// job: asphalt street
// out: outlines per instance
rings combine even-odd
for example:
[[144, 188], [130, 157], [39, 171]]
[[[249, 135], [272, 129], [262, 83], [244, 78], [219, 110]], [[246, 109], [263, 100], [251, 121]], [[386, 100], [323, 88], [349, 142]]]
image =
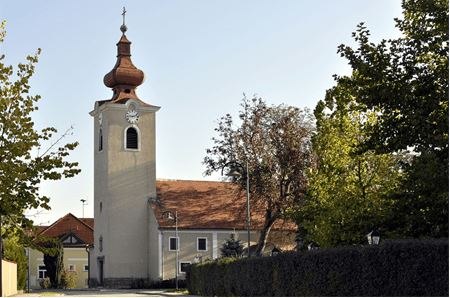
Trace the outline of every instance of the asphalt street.
[[177, 297], [190, 296], [183, 292], [176, 292], [172, 290], [134, 289], [86, 289], [84, 290], [37, 290], [30, 293], [24, 293], [13, 296], [16, 297], [54, 297], [65, 296], [88, 297]]

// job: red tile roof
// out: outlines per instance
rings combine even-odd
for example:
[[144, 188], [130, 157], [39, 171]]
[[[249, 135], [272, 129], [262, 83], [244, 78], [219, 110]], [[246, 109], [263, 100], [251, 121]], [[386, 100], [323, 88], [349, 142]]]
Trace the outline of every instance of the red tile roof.
[[54, 237], [59, 238], [72, 233], [74, 235], [86, 244], [93, 244], [93, 226], [94, 218], [86, 218], [80, 219], [70, 213], [68, 213], [63, 217], [54, 222], [53, 224], [45, 228], [38, 232], [38, 236]]
[[[178, 213], [178, 225], [180, 229], [246, 229], [245, 224], [246, 220], [246, 200], [245, 193], [241, 192], [236, 185], [227, 182], [207, 181], [173, 180], [159, 180], [156, 182], [157, 194], [157, 199], [152, 205], [158, 223], [161, 228], [174, 228], [174, 224], [172, 220], [164, 218], [163, 213], [166, 209]], [[263, 225], [264, 211], [251, 207], [251, 223], [252, 229], [260, 229]], [[296, 227], [295, 223], [278, 220], [272, 229], [294, 231]]]
[[93, 230], [94, 226], [94, 218], [77, 218], [80, 220], [84, 223], [91, 227]]

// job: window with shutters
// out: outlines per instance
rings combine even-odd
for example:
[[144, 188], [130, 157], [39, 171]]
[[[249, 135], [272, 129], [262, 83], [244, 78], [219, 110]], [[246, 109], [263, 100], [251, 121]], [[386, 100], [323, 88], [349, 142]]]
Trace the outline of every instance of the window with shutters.
[[138, 149], [138, 133], [135, 127], [129, 127], [126, 131], [126, 149]]

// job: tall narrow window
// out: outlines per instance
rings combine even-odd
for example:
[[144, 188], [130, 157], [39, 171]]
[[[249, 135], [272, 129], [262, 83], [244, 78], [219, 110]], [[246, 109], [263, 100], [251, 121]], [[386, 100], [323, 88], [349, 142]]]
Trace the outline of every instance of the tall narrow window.
[[178, 247], [178, 242], [176, 237], [170, 237], [169, 240], [169, 251], [176, 251]]
[[100, 236], [99, 241], [99, 251], [102, 252], [103, 250], [103, 238], [104, 237]]
[[102, 151], [103, 147], [103, 135], [102, 130], [100, 127], [99, 134], [99, 151]]
[[129, 149], [138, 149], [138, 134], [136, 129], [132, 127], [129, 127], [126, 131], [126, 148]]

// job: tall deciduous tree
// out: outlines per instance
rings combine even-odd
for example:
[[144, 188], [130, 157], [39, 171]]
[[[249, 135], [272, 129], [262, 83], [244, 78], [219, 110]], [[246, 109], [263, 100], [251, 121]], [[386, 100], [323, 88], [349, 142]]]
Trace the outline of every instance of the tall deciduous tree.
[[[15, 73], [13, 67], [4, 64], [4, 54], [0, 58], [0, 223], [6, 229], [1, 229], [0, 240], [3, 233], [14, 233], [31, 226], [31, 221], [25, 217], [24, 212], [27, 209], [41, 208], [50, 209], [48, 204], [49, 198], [39, 194], [40, 183], [44, 180], [58, 180], [64, 177], [72, 177], [80, 171], [77, 167], [79, 163], [67, 161], [68, 153], [77, 146], [77, 142], [69, 143], [59, 147], [56, 146], [59, 140], [52, 142], [52, 136], [57, 132], [55, 128], [49, 127], [39, 131], [35, 129], [31, 114], [38, 109], [36, 104], [40, 99], [40, 95], [30, 95], [30, 79], [34, 73], [40, 50], [35, 54], [26, 58], [27, 63], [20, 63]], [[5, 21], [0, 24], [0, 42], [3, 42], [5, 34]], [[50, 142], [49, 146], [42, 148], [42, 144]]]
[[342, 44], [337, 51], [349, 61], [353, 71], [351, 76], [336, 77], [337, 83], [354, 96], [359, 108], [363, 111], [377, 111], [377, 119], [370, 128], [367, 140], [360, 146], [361, 151], [372, 150], [382, 153], [400, 152], [407, 150], [413, 151], [415, 157], [404, 167], [407, 177], [403, 185], [403, 191], [398, 196], [394, 207], [398, 212], [392, 219], [392, 229], [397, 228], [398, 234], [411, 237], [430, 236], [448, 236], [448, 145], [449, 117], [448, 102], [449, 96], [448, 71], [449, 40], [448, 17], [448, 0], [403, 0], [403, 19], [396, 19], [396, 26], [404, 36], [396, 39], [384, 40], [377, 44], [369, 41], [370, 33], [364, 24], [360, 24], [353, 35], [359, 46], [355, 49]]
[[300, 207], [295, 214], [299, 225], [307, 231], [306, 238], [310, 241], [315, 241], [323, 247], [330, 247], [339, 245], [361, 243], [365, 241], [365, 235], [376, 226], [384, 229], [384, 224], [390, 216], [393, 203], [391, 195], [397, 191], [401, 180], [401, 174], [399, 164], [400, 156], [395, 156], [391, 154], [378, 154], [373, 151], [359, 152], [359, 147], [368, 137], [366, 127], [372, 125], [376, 120], [376, 112], [364, 113], [357, 109], [357, 105], [345, 88], [339, 85], [327, 91], [326, 101], [320, 101], [315, 110], [317, 133], [313, 139], [313, 146], [318, 160], [316, 168], [311, 169], [309, 176], [309, 186], [307, 200]]
[[[238, 162], [243, 165], [248, 164], [249, 186], [252, 210], [264, 210], [264, 222], [255, 254], [260, 255], [264, 248], [271, 228], [276, 220], [284, 217], [286, 210], [303, 200], [306, 191], [307, 183], [306, 172], [314, 161], [311, 144], [311, 137], [314, 131], [313, 118], [308, 111], [285, 105], [275, 106], [268, 106], [261, 98], [254, 98], [250, 100], [244, 97], [240, 114], [240, 122], [236, 128], [235, 123], [229, 113], [221, 118], [216, 129], [218, 136], [213, 138], [214, 146], [207, 150], [207, 155], [204, 160], [206, 167], [206, 174], [221, 170], [229, 162]], [[238, 184], [242, 190], [246, 190], [246, 176], [243, 172], [239, 178], [232, 178], [232, 182]]]

